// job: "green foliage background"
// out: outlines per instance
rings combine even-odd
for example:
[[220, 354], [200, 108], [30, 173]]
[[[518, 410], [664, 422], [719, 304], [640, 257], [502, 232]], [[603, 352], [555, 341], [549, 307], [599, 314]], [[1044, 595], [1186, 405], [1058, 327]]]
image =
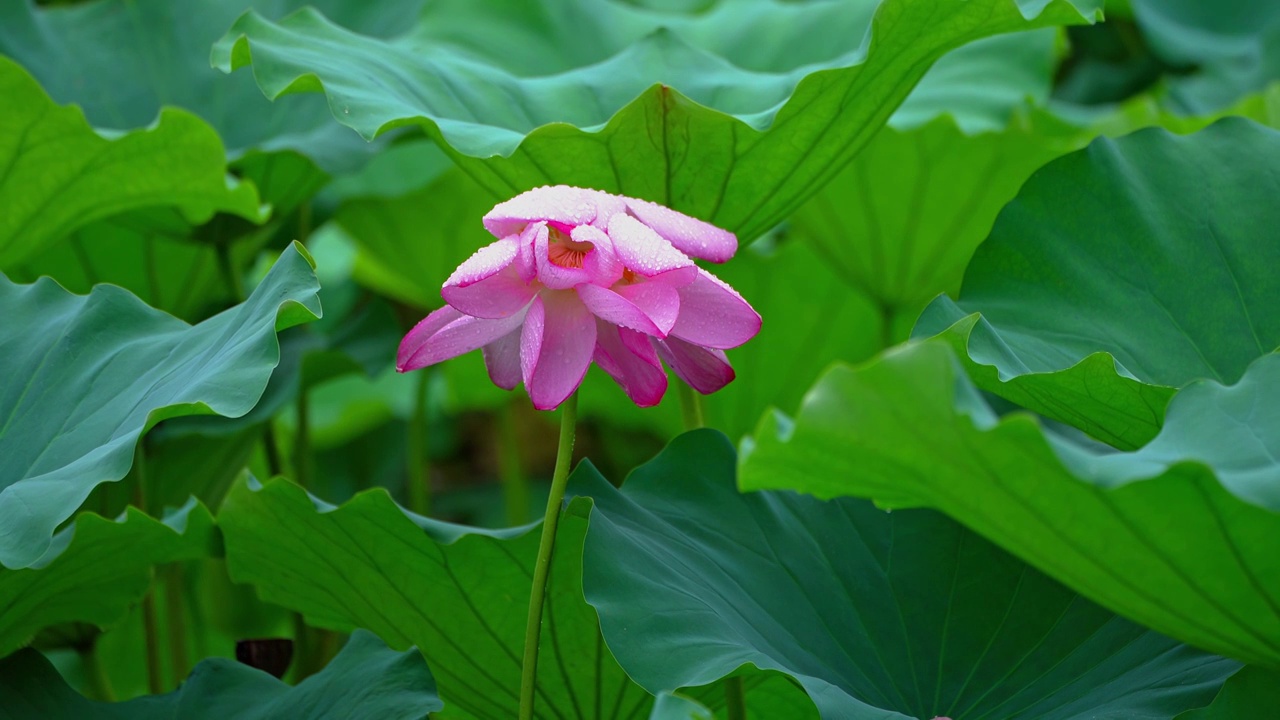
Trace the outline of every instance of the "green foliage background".
[[[398, 338], [440, 301], [441, 282], [488, 237], [478, 219], [492, 204], [540, 184], [568, 183], [655, 200], [738, 233], [739, 255], [715, 270], [762, 313], [761, 335], [729, 354], [738, 379], [702, 403], [708, 428], [685, 434], [676, 398], [639, 410], [596, 368], [583, 384], [572, 500], [563, 508], [539, 663], [539, 718], [728, 718], [727, 686], [742, 685], [749, 718], [1267, 718], [1280, 698], [1280, 279], [1280, 173], [1280, 15], [1269, 1], [1038, 0], [501, 0], [497, 1], [89, 0], [0, 6], [0, 503], [0, 717], [420, 717], [496, 719], [515, 717], [524, 616], [558, 418], [489, 383], [478, 353], [407, 376], [391, 369]], [[291, 657], [233, 656], [265, 652], [267, 638], [291, 641]]]

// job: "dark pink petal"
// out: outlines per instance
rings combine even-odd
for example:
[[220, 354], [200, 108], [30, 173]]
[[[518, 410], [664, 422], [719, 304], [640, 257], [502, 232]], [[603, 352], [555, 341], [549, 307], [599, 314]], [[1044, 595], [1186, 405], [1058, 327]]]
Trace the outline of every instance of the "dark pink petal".
[[467, 315], [493, 319], [507, 317], [523, 309], [536, 294], [536, 290], [521, 278], [515, 262], [519, 251], [518, 237], [511, 237], [491, 244], [479, 250], [460, 266], [446, 282], [442, 290], [442, 296], [447, 303]]
[[518, 328], [484, 346], [483, 353], [487, 371], [492, 381], [498, 386], [507, 390], [513, 389], [522, 381], [521, 357], [520, 357], [522, 329]]
[[596, 216], [599, 191], [561, 185], [540, 187], [525, 192], [495, 206], [483, 219], [484, 226], [496, 237], [503, 237], [522, 232], [527, 224], [540, 221], [547, 221], [570, 228], [591, 222]]
[[739, 346], [756, 335], [762, 325], [760, 315], [735, 291], [725, 283], [706, 271], [699, 269], [697, 277], [693, 282], [678, 289], [680, 300], [679, 316], [668, 334], [705, 347], [725, 349]]
[[636, 273], [650, 278], [662, 276], [665, 282], [677, 285], [692, 282], [696, 275], [697, 267], [690, 258], [675, 248], [658, 234], [629, 215], [615, 215], [610, 221], [608, 231], [614, 245], [616, 254], [626, 268]]
[[582, 381], [590, 364], [596, 343], [596, 320], [574, 292], [542, 292], [530, 307], [521, 337], [521, 355], [522, 373], [526, 388], [535, 408], [545, 411], [556, 408], [575, 391]]
[[520, 326], [524, 318], [524, 312], [500, 319], [484, 319], [467, 316], [449, 305], [431, 313], [407, 334], [400, 345], [397, 357], [397, 370], [403, 372], [428, 366], [455, 357], [493, 342]]
[[[587, 283], [575, 289], [583, 303], [595, 316], [611, 324], [628, 328], [652, 336], [665, 337], [667, 332], [659, 327], [653, 318], [629, 299], [611, 289]], [[678, 304], [678, 297], [672, 288], [672, 299]], [[676, 313], [666, 313], [674, 316]]]
[[583, 268], [590, 278], [591, 283], [606, 287], [611, 286], [623, 277], [625, 268], [617, 256], [613, 242], [605, 232], [593, 226], [585, 225], [573, 228], [571, 239], [576, 242], [587, 242], [593, 245], [594, 249], [588, 252], [583, 259]]
[[668, 384], [665, 372], [654, 348], [645, 335], [598, 320], [597, 325], [597, 342], [594, 355], [596, 363], [618, 383], [631, 400], [641, 407], [652, 407], [661, 401]]
[[723, 350], [704, 348], [669, 336], [666, 340], [650, 339], [658, 353], [677, 375], [701, 394], [710, 394], [722, 388], [735, 378], [735, 374]]
[[738, 244], [734, 234], [710, 224], [648, 201], [626, 198], [626, 204], [632, 215], [666, 239], [677, 249], [690, 256], [719, 263], [727, 261], [735, 254]]
[[403, 372], [425, 366], [425, 364], [409, 367], [409, 361], [426, 343], [431, 337], [448, 324], [465, 316], [459, 311], [448, 305], [432, 312], [412, 328], [401, 341], [398, 349], [396, 365], [398, 371]]

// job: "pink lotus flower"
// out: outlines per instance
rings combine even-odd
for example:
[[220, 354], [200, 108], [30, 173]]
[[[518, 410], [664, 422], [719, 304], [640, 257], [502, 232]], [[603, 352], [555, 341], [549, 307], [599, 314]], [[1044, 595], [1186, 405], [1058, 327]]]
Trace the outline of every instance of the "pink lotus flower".
[[662, 361], [700, 393], [713, 393], [735, 378], [723, 350], [741, 345], [759, 332], [761, 316], [729, 286], [693, 263], [692, 257], [718, 262], [730, 259], [738, 247], [734, 234], [653, 203], [575, 187], [557, 186], [536, 188], [495, 206], [483, 219], [486, 228], [499, 240], [477, 251], [452, 274], [441, 291], [447, 306], [431, 313], [405, 336], [398, 351], [397, 369], [402, 372], [422, 368], [482, 347], [490, 379], [507, 390], [523, 382], [536, 409], [555, 409], [577, 389], [593, 359], [642, 407], [658, 404], [668, 384]]

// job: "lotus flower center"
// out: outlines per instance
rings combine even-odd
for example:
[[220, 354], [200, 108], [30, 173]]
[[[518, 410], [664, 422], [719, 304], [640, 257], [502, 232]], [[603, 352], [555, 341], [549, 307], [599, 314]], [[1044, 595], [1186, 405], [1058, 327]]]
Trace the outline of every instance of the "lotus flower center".
[[574, 241], [565, 233], [552, 227], [549, 231], [549, 239], [548, 258], [550, 262], [563, 268], [582, 269], [583, 261], [587, 253], [594, 249], [594, 245], [589, 242], [580, 242]]

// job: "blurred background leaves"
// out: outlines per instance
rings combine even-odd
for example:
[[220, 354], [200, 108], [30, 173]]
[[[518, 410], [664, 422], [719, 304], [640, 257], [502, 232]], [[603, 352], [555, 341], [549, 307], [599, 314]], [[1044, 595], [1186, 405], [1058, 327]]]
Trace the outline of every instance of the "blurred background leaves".
[[[1280, 114], [1280, 20], [1272, 2], [1107, 2], [1107, 21], [981, 38], [994, 32], [1083, 21], [1093, 5], [982, 0], [925, 17], [926, 2], [635, 2], [369, 3], [317, 0], [311, 16], [290, 0], [207, 0], [187, 6], [154, 0], [0, 4], [0, 72], [16, 112], [0, 122], [0, 269], [15, 288], [46, 275], [74, 294], [108, 282], [193, 325], [273, 288], [267, 272], [300, 241], [314, 260], [324, 318], [279, 332], [279, 361], [269, 379], [232, 388], [252, 398], [240, 416], [146, 417], [131, 469], [92, 476], [97, 488], [47, 535], [51, 548], [32, 569], [0, 569], [0, 654], [30, 641], [75, 689], [97, 700], [171, 691], [206, 656], [232, 656], [241, 638], [292, 638], [291, 683], [322, 670], [354, 627], [375, 628], [395, 649], [419, 642], [450, 708], [439, 717], [510, 717], [509, 707], [465, 688], [483, 662], [510, 669], [513, 600], [484, 596], [519, 585], [520, 561], [490, 562], [456, 598], [423, 586], [424, 552], [444, 556], [528, 545], [529, 539], [470, 529], [463, 538], [438, 543], [425, 516], [483, 527], [518, 527], [536, 517], [553, 460], [554, 418], [533, 411], [523, 395], [493, 388], [477, 354], [407, 377], [390, 368], [399, 335], [439, 303], [438, 286], [486, 238], [478, 216], [519, 188], [564, 180], [653, 198], [732, 227], [746, 246], [716, 273], [742, 292], [766, 319], [759, 339], [729, 353], [739, 378], [704, 403], [708, 422], [737, 442], [774, 406], [790, 413], [830, 391], [832, 363], [859, 363], [908, 338], [921, 310], [942, 292], [967, 303], [985, 263], [1002, 273], [1012, 261], [989, 248], [969, 265], [1003, 208], [1049, 160], [1151, 124], [1189, 134], [1228, 114], [1274, 125]], [[578, 565], [576, 549], [555, 584], [556, 603], [618, 684], [606, 689], [591, 669], [547, 665], [548, 703], [566, 717], [608, 715], [610, 699], [657, 717], [724, 716], [724, 694], [717, 683], [651, 699], [611, 658], [631, 662], [616, 636], [593, 635], [594, 615], [575, 577], [615, 578], [635, 568]], [[675, 398], [640, 411], [597, 369], [584, 382], [577, 453], [615, 483], [659, 452], [682, 428]], [[814, 704], [787, 674], [731, 663], [717, 669], [743, 678], [752, 717], [814, 717]], [[1014, 402], [1056, 418], [1026, 396], [977, 396], [1004, 387], [958, 368], [903, 375], [866, 392], [964, 388], [966, 406], [1006, 413]], [[473, 659], [451, 653], [409, 610], [437, 602], [440, 614], [497, 624], [499, 641]], [[1271, 651], [1192, 636], [1079, 580], [1073, 590], [1238, 660], [1267, 661]], [[1245, 717], [1269, 671], [1251, 665], [1194, 717]], [[1028, 532], [1001, 543], [982, 519], [914, 493], [910, 504], [934, 504], [1031, 562], [1053, 544]], [[406, 591], [403, 613], [329, 608], [329, 593], [359, 598], [363, 573], [387, 596]], [[858, 420], [914, 463], [929, 457], [937, 440], [894, 433], [896, 417]], [[264, 703], [286, 687], [216, 662], [193, 675], [247, 687]], [[49, 668], [11, 655], [0, 681], [56, 684]], [[585, 499], [567, 511], [565, 547], [592, 546]], [[710, 519], [749, 499], [697, 500], [697, 484], [671, 493]], [[1056, 188], [1113, 208], [1119, 192], [1078, 177]], [[853, 463], [863, 436], [841, 418], [829, 459]], [[939, 433], [964, 428], [971, 415], [900, 396], [903, 406], [933, 409]], [[872, 485], [866, 466], [855, 463], [830, 472], [842, 495]], [[1096, 454], [1106, 449], [1042, 418], [1027, 444], [1065, 436]], [[1032, 237], [1034, 226], [1067, 221], [1047, 210], [1021, 230], [999, 229], [989, 244]], [[882, 519], [859, 504], [867, 523], [959, 525], [929, 513]], [[302, 578], [291, 562], [321, 538], [328, 547]], [[428, 708], [424, 667], [402, 675]], [[1129, 451], [1162, 429], [1158, 419], [1145, 431], [1115, 444]], [[288, 508], [291, 524], [262, 519], [270, 501]], [[350, 652], [396, 655], [365, 636]], [[1026, 567], [975, 537], [995, 564]], [[8, 323], [14, 346], [42, 332]], [[1129, 317], [1111, 301], [1097, 308], [1100, 318]], [[1267, 236], [1250, 230], [1247, 253], [1253, 259]], [[450, 100], [440, 78], [466, 78]], [[74, 709], [81, 696], [64, 687], [58, 695]], [[901, 483], [878, 500], [905, 501]], [[29, 311], [5, 307], [5, 317], [32, 320]], [[935, 467], [972, 461], [956, 451]], [[384, 532], [399, 533], [408, 545], [381, 542]], [[672, 476], [706, 462], [689, 457]], [[1242, 153], [1262, 146], [1232, 137]], [[1197, 208], [1200, 198], [1164, 199]]]

